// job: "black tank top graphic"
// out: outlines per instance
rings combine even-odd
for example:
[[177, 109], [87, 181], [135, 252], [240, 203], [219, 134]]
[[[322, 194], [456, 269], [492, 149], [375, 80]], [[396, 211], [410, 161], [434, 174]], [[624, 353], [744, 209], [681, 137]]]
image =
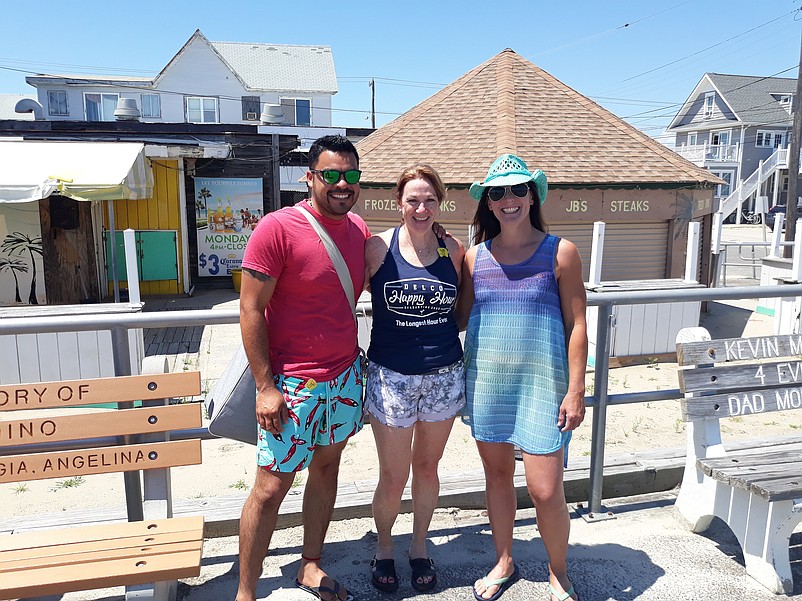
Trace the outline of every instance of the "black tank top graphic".
[[443, 241], [439, 240], [438, 259], [426, 267], [413, 266], [402, 257], [398, 243], [399, 228], [396, 228], [383, 264], [370, 280], [373, 312], [373, 321], [368, 358], [372, 361], [399, 373], [408, 374], [423, 374], [454, 363], [462, 358], [462, 349], [454, 316], [457, 293], [457, 274]]

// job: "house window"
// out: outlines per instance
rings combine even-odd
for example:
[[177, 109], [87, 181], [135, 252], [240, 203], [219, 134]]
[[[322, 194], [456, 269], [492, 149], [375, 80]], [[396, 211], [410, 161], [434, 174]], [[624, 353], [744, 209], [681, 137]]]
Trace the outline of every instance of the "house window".
[[697, 144], [697, 132], [689, 132], [688, 135], [687, 142], [688, 146], [696, 146]]
[[724, 146], [729, 145], [730, 141], [730, 130], [724, 130], [722, 131], [717, 131], [711, 132], [710, 141], [711, 146]]
[[48, 93], [48, 107], [49, 115], [54, 116], [69, 116], [69, 109], [67, 99], [67, 92], [60, 90], [50, 90]]
[[790, 114], [792, 113], [793, 95], [791, 94], [781, 94], [776, 96], [777, 100], [783, 109]]
[[704, 101], [704, 114], [703, 112], [705, 118], [710, 118], [713, 116], [715, 96], [715, 93], [706, 93]]
[[284, 125], [311, 126], [311, 99], [289, 98], [281, 98], [280, 102], [284, 115]]
[[142, 112], [142, 117], [151, 118], [161, 118], [160, 102], [160, 98], [159, 94], [141, 94]]
[[782, 132], [761, 131], [757, 131], [755, 145], [756, 147], [773, 148], [778, 148], [782, 146], [784, 137]]
[[717, 185], [714, 196], [718, 198], [725, 198], [731, 194], [732, 172], [728, 171], [711, 171], [712, 174], [720, 178], [726, 182], [726, 184], [721, 184]]
[[241, 96], [242, 108], [242, 119], [245, 121], [255, 121], [259, 120], [261, 111], [260, 110], [260, 96]]
[[186, 97], [187, 121], [191, 123], [219, 123], [218, 110], [218, 102], [217, 98], [209, 97]]
[[114, 121], [114, 114], [119, 98], [118, 94], [85, 93], [84, 97], [86, 121]]

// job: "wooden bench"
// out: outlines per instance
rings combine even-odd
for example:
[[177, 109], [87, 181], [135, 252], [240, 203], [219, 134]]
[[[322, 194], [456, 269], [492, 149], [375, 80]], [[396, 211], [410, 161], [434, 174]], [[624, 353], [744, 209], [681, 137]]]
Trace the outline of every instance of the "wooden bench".
[[680, 331], [677, 339], [678, 373], [680, 388], [685, 395], [682, 404], [682, 415], [687, 424], [687, 449], [685, 470], [676, 508], [694, 532], [705, 532], [714, 516], [723, 520], [737, 537], [744, 554], [746, 573], [775, 593], [793, 593], [793, 580], [789, 558], [790, 535], [802, 519], [802, 437], [784, 437], [753, 449], [727, 452], [722, 444], [719, 425], [719, 418], [790, 411], [802, 407], [802, 335], [783, 335], [735, 339], [712, 340], [704, 328], [689, 328]]
[[[128, 517], [139, 514], [144, 520], [25, 532], [0, 537], [0, 599], [23, 598], [124, 585], [127, 599], [174, 600], [177, 579], [199, 576], [203, 538], [203, 516], [172, 518], [169, 467], [201, 463], [201, 439], [170, 440], [170, 431], [201, 427], [201, 407], [199, 403], [169, 404], [168, 399], [200, 394], [200, 373], [194, 372], [174, 373], [0, 386], [0, 413], [0, 428], [0, 484], [123, 472], [138, 485], [139, 470], [143, 470], [144, 501], [128, 501]], [[81, 406], [110, 402], [121, 403], [119, 410], [89, 409]], [[78, 413], [65, 414], [62, 407], [79, 407]], [[28, 410], [21, 419], [13, 411]], [[134, 408], [134, 401], [141, 401], [141, 407]]]

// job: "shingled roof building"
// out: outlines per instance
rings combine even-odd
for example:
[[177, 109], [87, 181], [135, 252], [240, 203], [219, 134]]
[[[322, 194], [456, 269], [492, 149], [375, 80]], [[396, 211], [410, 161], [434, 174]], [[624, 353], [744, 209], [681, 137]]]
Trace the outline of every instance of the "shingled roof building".
[[355, 210], [365, 217], [374, 232], [395, 225], [398, 220], [391, 189], [401, 169], [417, 162], [426, 162], [437, 168], [449, 190], [441, 221], [467, 243], [468, 231], [476, 206], [466, 187], [483, 178], [489, 165], [498, 155], [511, 152], [522, 157], [531, 168], [541, 168], [549, 178], [549, 195], [543, 213], [552, 233], [571, 239], [582, 251], [587, 277], [593, 221], [607, 222], [603, 280], [622, 280], [679, 277], [683, 274], [688, 221], [700, 220], [709, 237], [712, 194], [718, 180], [707, 171], [697, 167], [507, 48], [358, 143], [363, 174], [361, 199]]

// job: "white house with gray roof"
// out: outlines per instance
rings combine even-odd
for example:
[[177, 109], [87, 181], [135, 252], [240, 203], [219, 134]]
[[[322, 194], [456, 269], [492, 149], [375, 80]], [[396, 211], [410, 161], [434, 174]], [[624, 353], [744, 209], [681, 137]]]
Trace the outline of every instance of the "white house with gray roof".
[[197, 30], [155, 78], [104, 76], [39, 75], [26, 77], [26, 81], [37, 89], [37, 95], [46, 120], [112, 121], [119, 98], [134, 99], [144, 122], [227, 123], [258, 124], [265, 105], [281, 105], [279, 125], [309, 127], [332, 127], [332, 97], [338, 90], [331, 47], [316, 45], [284, 45], [260, 43], [211, 42]]
[[[784, 203], [788, 179], [785, 167], [792, 126], [796, 79], [705, 73], [665, 131], [675, 133], [675, 151], [687, 159], [709, 170], [728, 184], [718, 186], [715, 195], [728, 214], [739, 204], [747, 202], [748, 209], [754, 207], [754, 196], [768, 196], [770, 204]], [[728, 203], [723, 203], [729, 196], [738, 196]]]
[[133, 99], [140, 114], [139, 121], [155, 123], [240, 124], [260, 125], [263, 111], [267, 110], [272, 119], [258, 128], [260, 133], [294, 135], [300, 139], [298, 153], [290, 153], [280, 168], [281, 189], [303, 197], [307, 191], [306, 184], [298, 180], [307, 171], [305, 154], [314, 140], [323, 135], [348, 133], [344, 127], [332, 127], [332, 97], [339, 91], [331, 47], [318, 45], [285, 45], [265, 43], [211, 42], [197, 29], [186, 43], [155, 77], [43, 75], [26, 77], [26, 82], [36, 88], [44, 119], [54, 121], [114, 121], [119, 99]]

